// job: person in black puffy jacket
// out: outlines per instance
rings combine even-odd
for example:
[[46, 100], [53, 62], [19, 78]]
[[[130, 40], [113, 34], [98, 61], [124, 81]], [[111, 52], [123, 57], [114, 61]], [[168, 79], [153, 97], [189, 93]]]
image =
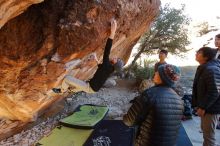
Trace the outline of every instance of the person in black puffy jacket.
[[183, 113], [183, 102], [176, 92], [172, 89], [180, 77], [180, 70], [176, 66], [168, 64], [163, 65], [159, 66], [158, 70], [155, 74], [153, 79], [155, 86], [150, 88], [146, 90], [139, 96], [134, 99], [132, 105], [128, 111], [123, 117], [123, 122], [128, 126], [138, 126], [138, 129], [135, 142], [135, 146], [175, 146], [180, 126], [181, 126], [181, 120]]
[[203, 132], [203, 136], [204, 140], [203, 142], [203, 146], [215, 146], [215, 131], [217, 123], [218, 118], [218, 114], [220, 114], [220, 60], [218, 59], [214, 59], [216, 55], [214, 49], [207, 47], [202, 47], [197, 51], [196, 55], [196, 59], [199, 63], [200, 64], [197, 69], [194, 80], [193, 87], [192, 106], [196, 109], [197, 113], [197, 115], [201, 117], [201, 128]]

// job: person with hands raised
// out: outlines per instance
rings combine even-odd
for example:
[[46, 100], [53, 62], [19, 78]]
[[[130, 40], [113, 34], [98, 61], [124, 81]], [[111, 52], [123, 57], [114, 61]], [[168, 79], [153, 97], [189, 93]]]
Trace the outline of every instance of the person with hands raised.
[[[114, 63], [115, 65], [116, 61], [110, 59], [109, 56], [111, 51], [113, 39], [114, 39], [117, 27], [117, 23], [115, 19], [112, 19], [111, 22], [111, 27], [110, 34], [107, 40], [106, 45], [104, 50], [103, 61], [101, 64], [98, 64], [98, 68], [95, 73], [93, 77], [88, 81], [83, 81], [76, 78], [70, 75], [65, 76], [65, 77], [63, 80], [60, 88], [53, 88], [52, 90], [56, 93], [63, 93], [69, 90], [70, 89], [72, 89], [72, 92], [78, 92], [83, 91], [89, 93], [94, 93], [100, 90], [100, 89], [108, 78], [114, 71]], [[91, 58], [97, 58], [95, 57], [97, 56], [93, 57]]]

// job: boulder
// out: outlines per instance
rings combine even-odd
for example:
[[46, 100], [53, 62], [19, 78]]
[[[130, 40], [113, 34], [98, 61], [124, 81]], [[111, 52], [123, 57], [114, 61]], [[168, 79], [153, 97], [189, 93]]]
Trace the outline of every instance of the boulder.
[[14, 120], [19, 120], [25, 122], [33, 121], [47, 108], [56, 101], [61, 99], [65, 96], [52, 96], [51, 89], [58, 86], [64, 77], [69, 71], [73, 71], [73, 76], [82, 80], [87, 80], [91, 78], [97, 68], [97, 64], [86, 64], [83, 66], [79, 66], [87, 57], [91, 53], [96, 53], [100, 63], [102, 60], [103, 48], [108, 37], [111, 18], [115, 18], [118, 23], [118, 27], [112, 49], [111, 56], [122, 58], [123, 62], [127, 62], [133, 47], [144, 32], [147, 31], [153, 21], [158, 14], [160, 4], [160, 0], [92, 0], [94, 1], [82, 0], [78, 1], [74, 0], [18, 0], [4, 0], [0, 2], [0, 60], [0, 118], [4, 118]]

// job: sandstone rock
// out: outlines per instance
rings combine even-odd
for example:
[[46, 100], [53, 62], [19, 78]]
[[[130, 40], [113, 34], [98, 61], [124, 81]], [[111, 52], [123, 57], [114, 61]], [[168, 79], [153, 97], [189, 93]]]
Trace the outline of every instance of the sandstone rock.
[[53, 96], [49, 94], [50, 90], [54, 87], [58, 86], [68, 71], [64, 65], [73, 60], [80, 60], [76, 66], [72, 66], [73, 72], [73, 76], [83, 80], [87, 80], [91, 78], [96, 69], [96, 64], [86, 64], [82, 67], [79, 66], [89, 53], [95, 52], [100, 62], [102, 61], [103, 48], [109, 33], [109, 20], [114, 17], [118, 23], [118, 28], [112, 50], [111, 56], [122, 58], [125, 63], [128, 59], [132, 48], [136, 43], [139, 38], [148, 28], [158, 13], [160, 2], [159, 0], [110, 0], [94, 1], [82, 0], [78, 1], [72, 0], [48, 0], [42, 3], [29, 6], [32, 4], [41, 2], [44, 0], [21, 0], [17, 1], [9, 0], [3, 0], [0, 4], [0, 8], [1, 12], [0, 17], [0, 71], [0, 117], [16, 120], [26, 121], [26, 122], [35, 120], [45, 109], [56, 101], [63, 98], [60, 96]]
[[[112, 88], [105, 88], [105, 90], [100, 90], [100, 92], [93, 94], [86, 94], [88, 93], [78, 94], [67, 98], [72, 98], [72, 100], [68, 100], [72, 103], [66, 105], [64, 110], [63, 110], [57, 114], [59, 115], [53, 116], [48, 116], [45, 120], [45, 118], [43, 118], [45, 114], [39, 118], [38, 117], [37, 125], [31, 128], [24, 130], [20, 133], [16, 134], [16, 136], [13, 136], [4, 140], [0, 141], [0, 145], [2, 145], [6, 146], [10, 144], [14, 146], [21, 146], [23, 143], [23, 141], [27, 141], [29, 145], [33, 145], [38, 141], [44, 136], [49, 136], [47, 135], [51, 134], [51, 130], [55, 127], [60, 119], [65, 117], [68, 115], [72, 114], [78, 105], [86, 104], [91, 103], [97, 105], [105, 105], [109, 107], [109, 111], [107, 115], [106, 114], [106, 119], [110, 119], [121, 120], [123, 115], [126, 113], [131, 104], [129, 101], [138, 95], [138, 92], [134, 92], [122, 86], [118, 87]], [[15, 141], [14, 137], [18, 138]], [[44, 121], [42, 122], [38, 122], [43, 120], [44, 119]], [[55, 106], [56, 108], [56, 105], [52, 105]]]
[[1, 0], [0, 7], [0, 28], [8, 21], [13, 18], [24, 12], [30, 5], [39, 3], [45, 1], [43, 0], [19, 0], [21, 1], [13, 0]]

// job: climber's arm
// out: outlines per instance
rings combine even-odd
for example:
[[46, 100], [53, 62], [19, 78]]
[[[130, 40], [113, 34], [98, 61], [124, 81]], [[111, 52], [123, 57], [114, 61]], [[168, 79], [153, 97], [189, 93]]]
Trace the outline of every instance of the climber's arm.
[[111, 24], [111, 32], [106, 44], [103, 57], [103, 62], [104, 64], [109, 62], [109, 57], [112, 45], [112, 42], [114, 38], [117, 27], [117, 23], [115, 19], [112, 19]]

